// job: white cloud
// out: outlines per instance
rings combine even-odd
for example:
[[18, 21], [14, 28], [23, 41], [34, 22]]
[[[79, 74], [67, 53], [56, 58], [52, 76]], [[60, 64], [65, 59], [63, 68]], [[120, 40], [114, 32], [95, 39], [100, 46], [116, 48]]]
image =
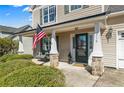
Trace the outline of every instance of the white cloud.
[[7, 16], [8, 16], [11, 14], [9, 13], [4, 14]]
[[29, 7], [26, 7], [22, 10], [23, 12], [28, 11]]
[[22, 7], [24, 5], [13, 5], [13, 7]]

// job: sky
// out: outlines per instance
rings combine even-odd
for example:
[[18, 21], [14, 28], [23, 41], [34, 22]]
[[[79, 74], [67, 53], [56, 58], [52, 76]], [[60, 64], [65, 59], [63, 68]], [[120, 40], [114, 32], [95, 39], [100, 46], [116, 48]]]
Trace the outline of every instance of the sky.
[[14, 27], [18, 28], [19, 27], [26, 25], [31, 25], [32, 18], [31, 13], [28, 12], [28, 10], [29, 6], [27, 5], [0, 5], [0, 25]]

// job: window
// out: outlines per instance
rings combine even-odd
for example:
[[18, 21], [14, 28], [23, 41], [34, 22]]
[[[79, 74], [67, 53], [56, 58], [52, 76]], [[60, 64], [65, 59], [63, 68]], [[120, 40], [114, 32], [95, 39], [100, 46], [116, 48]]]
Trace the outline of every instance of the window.
[[80, 9], [80, 8], [84, 9], [89, 7], [89, 5], [64, 5], [64, 14], [68, 14], [70, 12], [74, 10]]
[[121, 33], [121, 37], [123, 37], [124, 39], [124, 33]]
[[55, 5], [51, 5], [53, 6], [49, 6], [49, 19], [50, 23], [51, 21], [55, 21], [56, 15], [56, 9]]
[[94, 35], [93, 34], [89, 34], [89, 48], [90, 52], [93, 51], [93, 45]]
[[76, 48], [76, 39], [77, 38], [73, 37], [73, 48]]
[[48, 7], [46, 8], [44, 8], [43, 11], [44, 17], [43, 15], [44, 19], [44, 23], [48, 23]]
[[81, 5], [71, 5], [70, 8], [71, 6], [71, 11], [77, 9], [81, 8]]
[[50, 5], [52, 6], [49, 6], [45, 8], [43, 8], [43, 23], [46, 23], [56, 21], [56, 6], [54, 5]]
[[69, 13], [69, 5], [64, 5], [64, 13], [67, 14]]

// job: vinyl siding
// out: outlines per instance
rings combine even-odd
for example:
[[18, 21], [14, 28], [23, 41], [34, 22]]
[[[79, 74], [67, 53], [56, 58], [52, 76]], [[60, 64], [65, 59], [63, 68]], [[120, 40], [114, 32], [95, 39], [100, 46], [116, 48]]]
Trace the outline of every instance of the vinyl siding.
[[54, 22], [43, 24], [42, 24], [41, 20], [42, 22], [42, 14], [41, 16], [42, 12], [41, 14], [42, 11], [40, 11], [40, 8], [38, 8], [34, 10], [33, 9], [32, 16], [32, 24], [33, 28], [35, 28], [37, 24], [38, 23], [42, 25], [42, 26], [46, 26], [51, 25], [53, 24], [62, 22], [75, 19], [79, 18], [93, 15], [98, 14], [102, 12], [102, 6], [100, 5], [89, 5], [89, 7], [85, 8], [81, 8], [68, 13], [69, 14], [65, 14], [64, 11], [64, 5], [57, 5], [56, 8], [57, 13], [55, 14], [57, 14], [56, 17], [56, 22]]
[[61, 6], [57, 6], [57, 21], [58, 23], [61, 22], [65, 21], [79, 18], [93, 15], [98, 14], [102, 12], [101, 9], [102, 11], [102, 6], [98, 5], [89, 5], [89, 7], [88, 8], [84, 8], [83, 10], [83, 8], [79, 9], [73, 11], [68, 13], [69, 14], [64, 14], [64, 6], [60, 5]]
[[112, 37], [109, 41], [106, 39], [107, 30], [105, 30], [102, 35], [102, 41], [103, 53], [104, 57], [103, 55], [103, 61], [105, 66], [114, 67], [116, 67], [116, 45], [115, 47], [116, 43], [116, 32], [114, 31], [113, 30]]
[[62, 61], [68, 61], [68, 54], [70, 50], [70, 34], [68, 33], [64, 34], [66, 33], [60, 33], [62, 34], [58, 34], [59, 40], [59, 60]]
[[116, 39], [116, 31], [117, 33], [118, 29], [122, 29], [123, 28], [124, 30], [124, 17], [123, 16], [119, 16], [117, 17], [109, 18], [108, 21], [108, 28], [111, 27], [113, 28], [112, 38], [108, 41], [110, 42], [107, 41], [106, 36], [107, 30], [104, 31], [102, 35], [102, 41], [103, 51], [104, 55], [103, 60], [105, 66], [114, 67], [116, 67], [116, 42], [117, 44]]
[[40, 24], [41, 22], [41, 18], [40, 9], [37, 9], [33, 11], [32, 14], [32, 27], [35, 28], [36, 28], [37, 24]]

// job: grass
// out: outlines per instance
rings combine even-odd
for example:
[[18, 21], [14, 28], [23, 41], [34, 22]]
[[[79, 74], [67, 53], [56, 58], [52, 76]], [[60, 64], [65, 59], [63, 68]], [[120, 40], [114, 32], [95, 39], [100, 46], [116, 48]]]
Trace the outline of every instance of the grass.
[[9, 73], [9, 74], [5, 76], [0, 79], [0, 86], [3, 87], [60, 87], [64, 86], [65, 81], [64, 78], [65, 78], [63, 74], [60, 70], [53, 68], [45, 66], [31, 66], [27, 67], [21, 69], [13, 71], [15, 72]]
[[20, 59], [32, 59], [33, 58], [32, 55], [26, 54], [21, 55], [15, 54], [10, 54], [12, 55], [9, 54], [7, 55], [3, 55], [5, 56], [0, 57], [0, 62], [3, 63], [11, 60]]
[[4, 76], [13, 71], [23, 68], [29, 66], [34, 65], [36, 64], [32, 64], [34, 63], [30, 60], [26, 60], [22, 59], [19, 60], [15, 59], [17, 60], [13, 60], [0, 64], [0, 77]]

